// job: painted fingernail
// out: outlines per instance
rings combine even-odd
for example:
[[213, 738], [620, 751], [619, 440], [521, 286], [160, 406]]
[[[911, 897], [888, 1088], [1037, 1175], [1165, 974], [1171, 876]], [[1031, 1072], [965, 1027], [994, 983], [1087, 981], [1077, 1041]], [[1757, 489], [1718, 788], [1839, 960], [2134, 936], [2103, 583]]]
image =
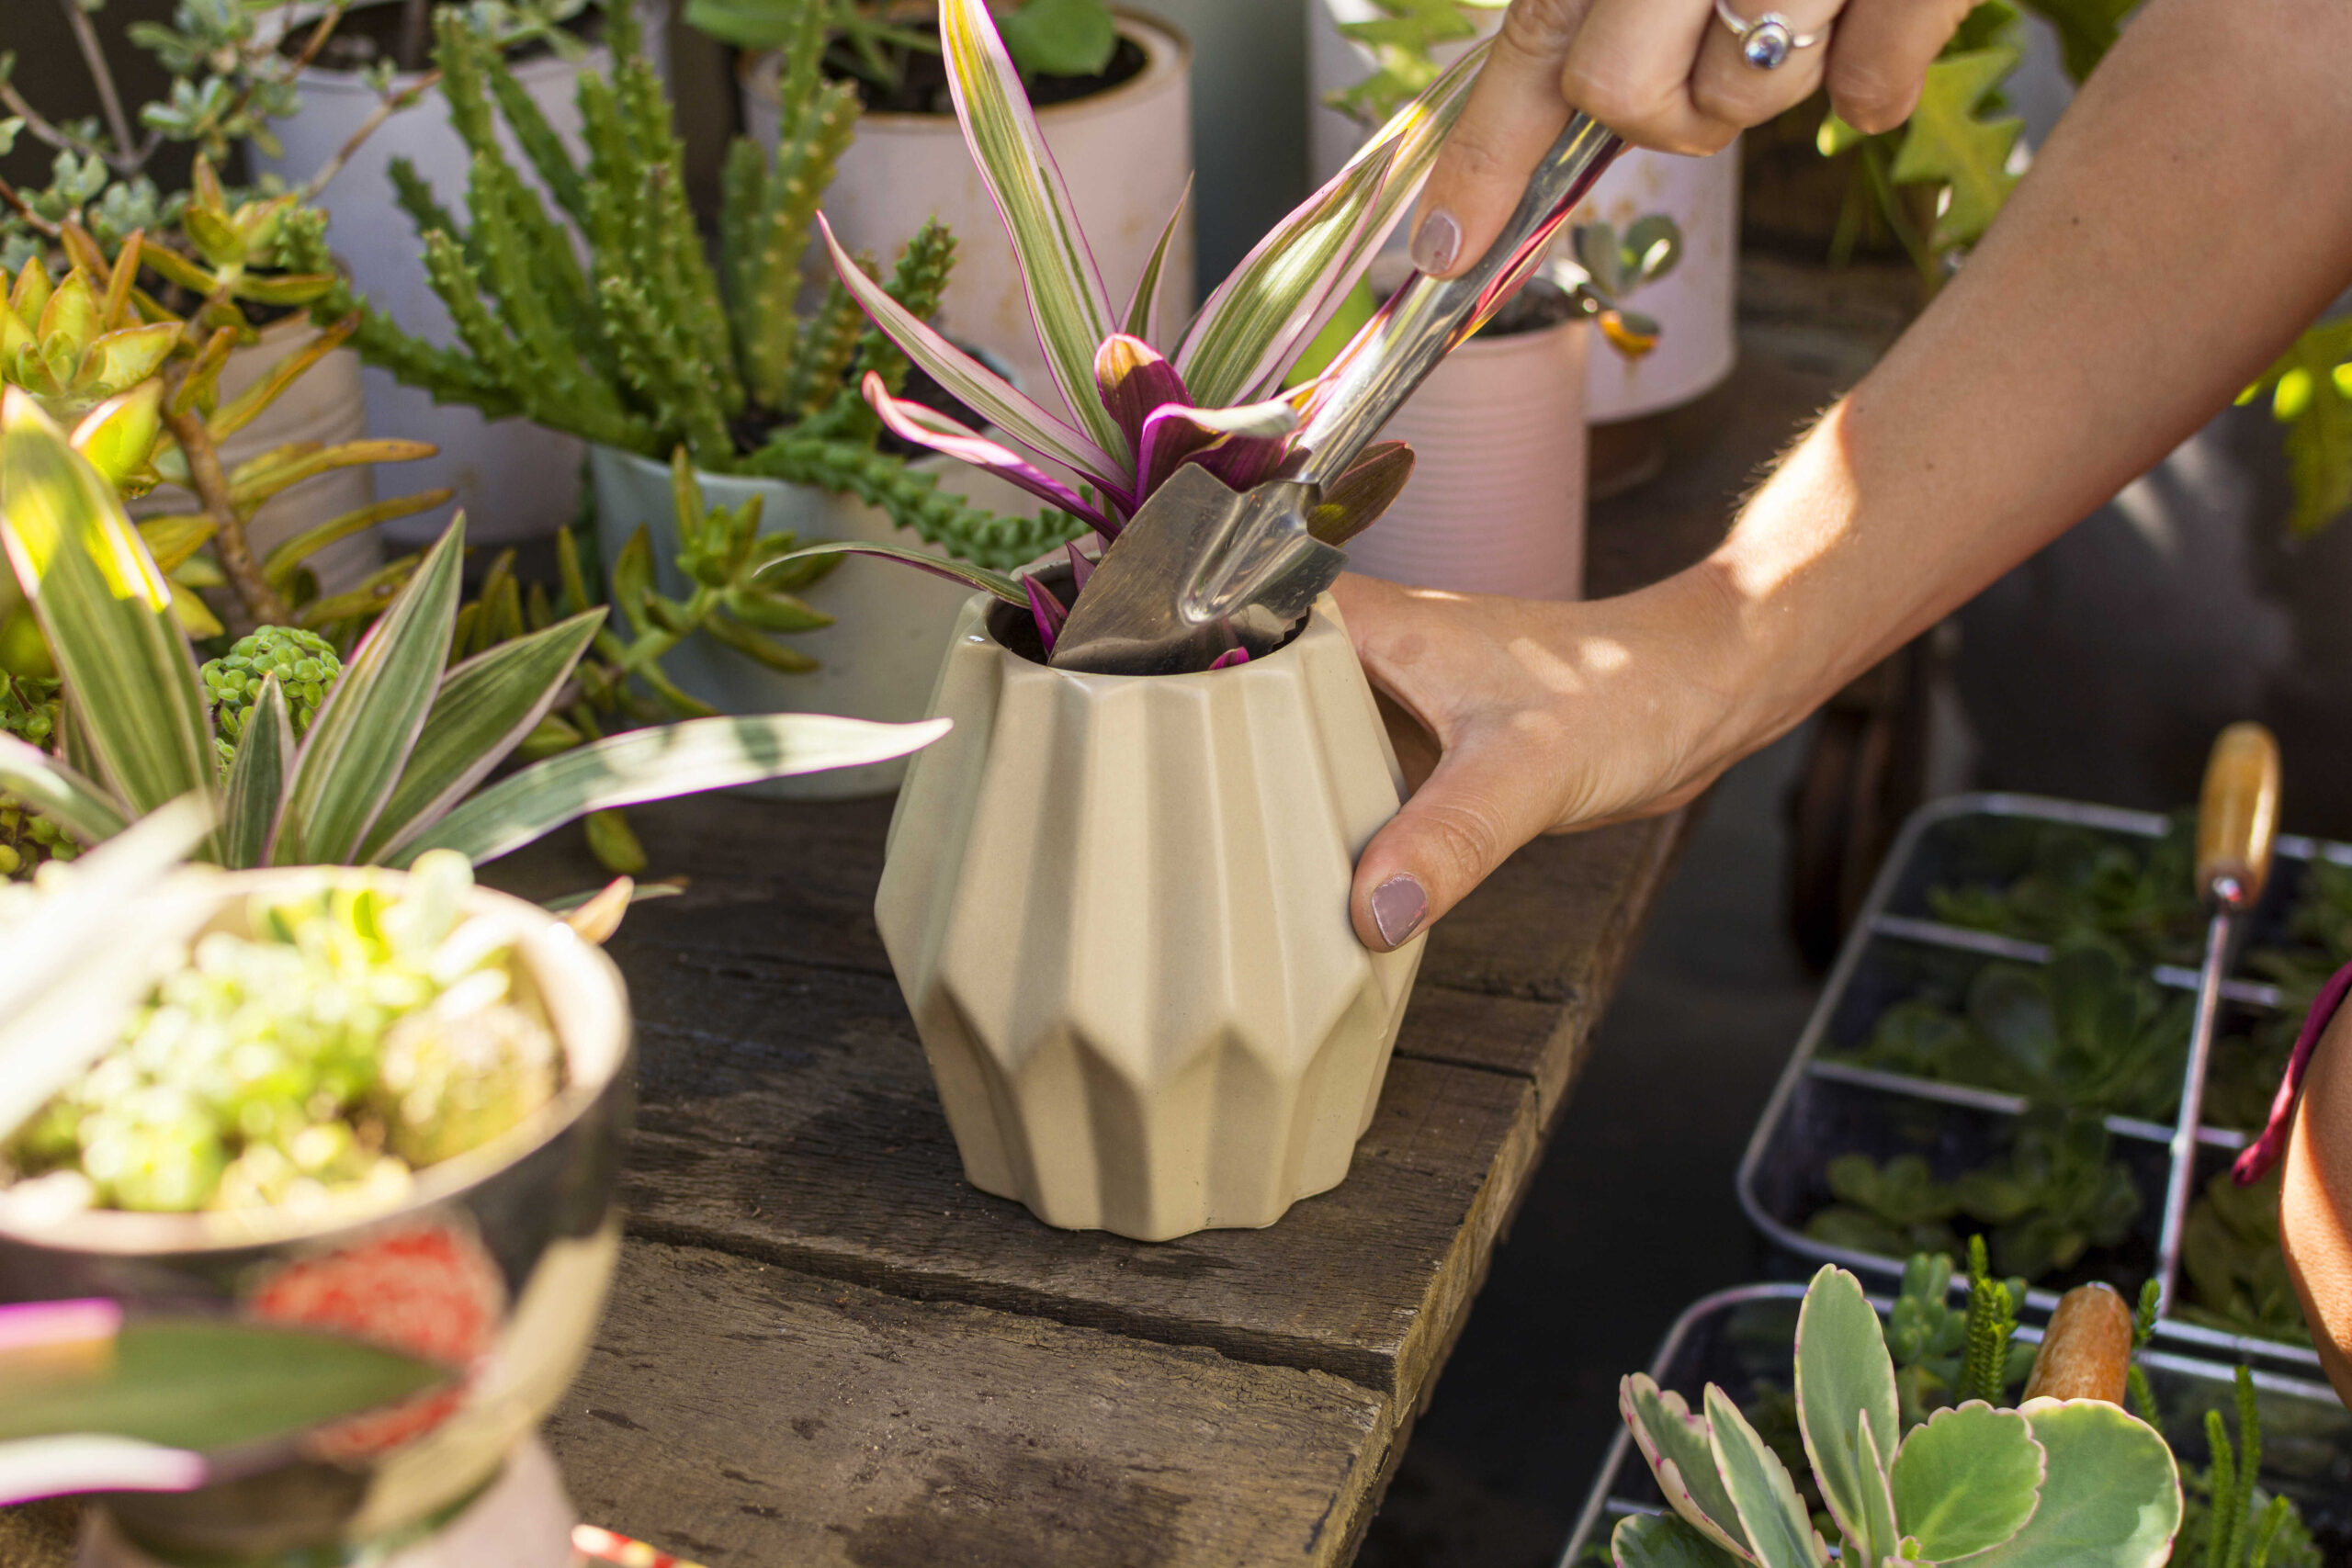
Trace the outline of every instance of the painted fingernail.
[[1416, 878], [1400, 873], [1383, 883], [1373, 892], [1370, 902], [1374, 920], [1384, 940], [1392, 949], [1403, 944], [1418, 931], [1429, 914], [1427, 895]]
[[1449, 213], [1441, 210], [1429, 213], [1415, 232], [1409, 249], [1411, 259], [1419, 270], [1431, 274], [1442, 273], [1451, 266], [1460, 247], [1461, 232], [1458, 224]]

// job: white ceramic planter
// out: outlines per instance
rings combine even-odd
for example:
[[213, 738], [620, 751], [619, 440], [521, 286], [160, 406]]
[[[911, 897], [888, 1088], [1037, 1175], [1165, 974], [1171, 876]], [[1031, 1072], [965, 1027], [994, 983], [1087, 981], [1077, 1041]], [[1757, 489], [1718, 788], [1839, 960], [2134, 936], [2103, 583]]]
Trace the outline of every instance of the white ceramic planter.
[[1408, 441], [1417, 455], [1412, 479], [1390, 512], [1347, 545], [1351, 570], [1396, 581], [1453, 592], [1568, 600], [1581, 596], [1587, 470], [1585, 398], [1588, 356], [1602, 357], [1585, 321], [1577, 321], [1503, 337], [1482, 335], [1451, 353], [1383, 430], [1383, 437]]
[[[291, 443], [315, 443], [330, 446], [360, 439], [369, 434], [360, 362], [356, 352], [345, 347], [327, 355], [255, 420], [221, 444], [220, 456], [226, 469]], [[378, 497], [375, 467], [363, 466], [330, 470], [288, 490], [259, 509], [247, 527], [248, 541], [257, 560], [275, 546], [311, 527], [372, 504]], [[239, 396], [315, 334], [306, 317], [291, 317], [265, 328], [258, 344], [234, 350], [220, 372], [220, 398], [224, 403]], [[383, 550], [376, 530], [339, 541], [312, 555], [308, 563], [327, 595], [355, 588], [383, 563]], [[200, 512], [200, 503], [191, 491], [164, 485], [130, 505], [134, 517]], [[423, 463], [386, 465], [384, 494], [408, 493], [432, 487], [416, 476]]]
[[[954, 116], [867, 113], [823, 204], [827, 218], [848, 250], [890, 257], [934, 214], [958, 239], [955, 273], [939, 314], [944, 332], [1002, 355], [1034, 396], [1054, 408], [1063, 403], [1043, 357], [1007, 231]], [[1125, 307], [1192, 175], [1189, 44], [1173, 28], [1131, 14], [1122, 14], [1121, 28], [1148, 56], [1139, 74], [1104, 93], [1040, 109], [1039, 121], [1117, 311]], [[773, 146], [778, 130], [775, 55], [749, 59], [743, 74], [745, 129], [763, 146]], [[1163, 273], [1162, 320], [1181, 323], [1193, 309], [1193, 215], [1187, 207]]]
[[[413, 489], [451, 488], [467, 513], [469, 542], [492, 546], [548, 536], [571, 520], [577, 506], [582, 443], [518, 418], [487, 423], [470, 407], [435, 404], [424, 391], [398, 384], [388, 372], [369, 367], [364, 374], [369, 428], [376, 435], [431, 442], [439, 456], [403, 467]], [[455, 328], [424, 273], [421, 244], [409, 218], [395, 204], [388, 166], [396, 156], [408, 159], [449, 210], [463, 214], [469, 160], [438, 95], [428, 93], [414, 106], [385, 121], [328, 185], [321, 199], [332, 215], [329, 240], [361, 293], [403, 328], [440, 345], [455, 343]], [[305, 182], [338, 152], [378, 107], [380, 94], [352, 73], [311, 69], [300, 75], [300, 112], [273, 126], [284, 151], [274, 158], [248, 146], [254, 171]], [[609, 59], [597, 48], [580, 64], [545, 54], [516, 66], [517, 79], [578, 156], [580, 121], [573, 93], [582, 65], [603, 70]], [[412, 518], [385, 525], [385, 535], [404, 546], [429, 543], [440, 531], [434, 519]], [[537, 182], [511, 139], [506, 151], [526, 178]]]
[[[1633, 149], [1622, 154], [1572, 216], [1572, 223], [1608, 221], [1621, 231], [1637, 217], [1659, 211], [1672, 217], [1682, 231], [1684, 252], [1674, 272], [1624, 299], [1625, 307], [1657, 319], [1665, 330], [1657, 348], [1639, 361], [1628, 362], [1610, 349], [1589, 355], [1586, 413], [1595, 423], [1630, 419], [1689, 402], [1727, 378], [1736, 358], [1736, 317], [1739, 220], [1740, 147], [1735, 143], [1704, 159]], [[1372, 0], [1309, 0], [1309, 148], [1317, 179], [1334, 175], [1365, 138], [1364, 127], [1324, 104], [1324, 96], [1364, 78], [1374, 66], [1369, 51], [1340, 34], [1339, 26], [1381, 17]], [[1501, 12], [1484, 13], [1483, 26], [1498, 27]], [[1449, 60], [1464, 45], [1437, 51]]]
[[[850, 558], [797, 596], [837, 620], [833, 626], [785, 638], [793, 647], [820, 660], [821, 669], [802, 675], [775, 671], [701, 635], [689, 639], [663, 659], [663, 670], [682, 689], [728, 713], [813, 712], [897, 723], [922, 718], [966, 588], [896, 562]], [[650, 528], [659, 592], [683, 600], [693, 588], [676, 564], [677, 537], [670, 467], [618, 449], [598, 446], [589, 449], [600, 552], [607, 570], [639, 525]], [[755, 494], [762, 499], [762, 533], [794, 532], [805, 543], [850, 539], [924, 549], [923, 542], [862, 502], [775, 479], [701, 473], [697, 478], [707, 503], [733, 508]], [[851, 799], [896, 790], [907, 766], [901, 760], [749, 786], [746, 792], [789, 799]], [[1018, 512], [1034, 506], [1023, 495], [964, 465], [933, 457], [915, 466], [983, 508]]]
[[1397, 808], [1402, 781], [1364, 677], [1328, 596], [1295, 641], [1264, 660], [1207, 674], [1140, 678], [1071, 674], [1031, 660], [999, 640], [1016, 613], [982, 595], [965, 606], [931, 708], [956, 728], [914, 761], [895, 815], [875, 913], [973, 1185], [1024, 1202], [1046, 1223], [1160, 1241], [1207, 1228], [1270, 1225], [1295, 1201], [1340, 1183], [1374, 1111], [1422, 948], [1419, 939], [1385, 956], [1365, 951], [1349, 926], [1348, 895], [1356, 854]]

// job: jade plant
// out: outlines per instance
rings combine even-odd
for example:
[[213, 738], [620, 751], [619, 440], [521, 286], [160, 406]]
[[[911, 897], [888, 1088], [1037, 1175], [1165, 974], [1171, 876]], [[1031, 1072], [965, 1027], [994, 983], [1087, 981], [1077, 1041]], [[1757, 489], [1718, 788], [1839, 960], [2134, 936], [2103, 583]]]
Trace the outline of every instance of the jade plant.
[[0, 784], [87, 844], [110, 838], [132, 819], [186, 794], [220, 802], [221, 823], [206, 853], [226, 866], [370, 863], [406, 865], [431, 848], [457, 849], [477, 863], [505, 853], [589, 811], [906, 754], [944, 731], [944, 725], [884, 726], [810, 715], [713, 718], [613, 735], [522, 769], [474, 793], [552, 710], [604, 619], [590, 609], [450, 666], [458, 604], [464, 519], [454, 522], [345, 661], [300, 739], [278, 671], [266, 672], [256, 694], [238, 693], [237, 733], [223, 778], [214, 717], [191, 646], [167, 613], [169, 590], [110, 486], [25, 394], [11, 389], [0, 416], [0, 536], [59, 664], [65, 703], [62, 756], [0, 736]]
[[[444, 401], [469, 403], [492, 418], [518, 415], [599, 444], [663, 461], [683, 446], [699, 470], [778, 479], [864, 499], [925, 540], [996, 566], [1029, 560], [1074, 531], [1058, 518], [1006, 519], [971, 509], [876, 445], [878, 426], [857, 395], [857, 376], [901, 387], [907, 364], [885, 340], [864, 330], [854, 301], [839, 288], [805, 318], [795, 310], [810, 219], [855, 125], [854, 92], [818, 78], [813, 51], [801, 51], [787, 85], [783, 139], [774, 156], [739, 138], [726, 161], [717, 263], [708, 258], [687, 199], [683, 150], [656, 73], [639, 52], [628, 6], [607, 12], [612, 73], [582, 73], [577, 93], [589, 156], [576, 163], [488, 39], [455, 11], [436, 16], [439, 90], [474, 160], [464, 223], [403, 163], [393, 165], [401, 200], [421, 233], [428, 277], [456, 324], [460, 345], [439, 349], [408, 334], [339, 284], [313, 307], [322, 323], [356, 313], [356, 345], [364, 358]], [[952, 264], [953, 238], [933, 224], [909, 242], [886, 285], [859, 277], [917, 317], [933, 310]], [[527, 181], [505, 151], [501, 127], [522, 150], [539, 185]], [[584, 268], [574, 252], [574, 232], [586, 243]]]
[[[1119, 40], [1114, 13], [1105, 0], [994, 0], [1000, 25], [1013, 58], [1024, 76], [1087, 77], [1102, 73], [1113, 60]], [[927, 19], [887, 0], [813, 0], [824, 22], [820, 44], [829, 68], [884, 88], [898, 86], [910, 54], [937, 54], [940, 46], [935, 28], [921, 25]], [[688, 24], [728, 44], [751, 51], [803, 47], [802, 18], [811, 0], [689, 0], [684, 16]]]
[[[1038, 496], [1106, 542], [1179, 468], [1195, 464], [1229, 487], [1243, 491], [1273, 475], [1292, 455], [1291, 437], [1328, 383], [1320, 379], [1283, 393], [1284, 375], [1355, 285], [1420, 185], [1464, 99], [1480, 55], [1473, 53], [1394, 117], [1341, 173], [1287, 217], [1250, 253], [1181, 333], [1161, 321], [1158, 296], [1176, 216], [1172, 215], [1125, 310], [1114, 311], [999, 28], [983, 0], [942, 0], [940, 31], [962, 130], [1009, 230], [1048, 368], [1076, 422], [1062, 420], [947, 341], [863, 271], [819, 219], [838, 277], [889, 340], [996, 433], [990, 436], [895, 393], [883, 375], [865, 374], [863, 394], [894, 435], [986, 468]], [[1374, 522], [1401, 492], [1413, 461], [1404, 443], [1377, 443], [1324, 491], [1310, 521], [1316, 537], [1338, 545]], [[1030, 611], [1048, 652], [1070, 605], [1037, 579], [955, 569], [954, 574]], [[1091, 562], [1072, 542], [1071, 595], [1083, 592]], [[906, 552], [838, 545], [825, 549], [904, 556]]]
[[[2182, 1516], [2181, 1486], [2173, 1455], [2157, 1431], [2119, 1407], [2095, 1399], [2035, 1399], [2014, 1410], [1972, 1397], [1904, 1431], [1895, 1373], [1878, 1317], [1853, 1275], [1826, 1266], [1812, 1280], [1800, 1314], [1795, 1341], [1795, 1405], [1804, 1452], [1844, 1563], [1967, 1562], [1978, 1568], [2066, 1563], [2080, 1568], [2152, 1568], [2167, 1561]], [[1672, 1511], [1621, 1520], [1611, 1543], [1619, 1568], [1688, 1568], [1747, 1562], [1768, 1568], [1826, 1568], [1830, 1551], [1791, 1473], [1729, 1395], [1711, 1383], [1700, 1413], [1638, 1373], [1622, 1383], [1621, 1409]]]

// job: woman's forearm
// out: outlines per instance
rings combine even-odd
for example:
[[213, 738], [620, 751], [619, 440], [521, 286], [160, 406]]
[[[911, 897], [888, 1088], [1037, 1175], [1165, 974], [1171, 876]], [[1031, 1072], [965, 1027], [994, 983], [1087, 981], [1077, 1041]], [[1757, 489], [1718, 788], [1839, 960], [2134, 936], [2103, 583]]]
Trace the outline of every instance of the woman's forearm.
[[2330, 1379], [2344, 1400], [2352, 1404], [2352, 1006], [2339, 1011], [2312, 1057], [2284, 1161], [2280, 1213], [2281, 1238], [2289, 1269]]
[[1881, 365], [1806, 435], [1697, 574], [1730, 605], [1720, 746], [1739, 753], [1791, 727], [1849, 679], [1945, 615], [2145, 470], [2248, 384], [2352, 277], [2352, 7], [2331, 0], [2152, 0], [2079, 96], [2001, 217], [1951, 284]]

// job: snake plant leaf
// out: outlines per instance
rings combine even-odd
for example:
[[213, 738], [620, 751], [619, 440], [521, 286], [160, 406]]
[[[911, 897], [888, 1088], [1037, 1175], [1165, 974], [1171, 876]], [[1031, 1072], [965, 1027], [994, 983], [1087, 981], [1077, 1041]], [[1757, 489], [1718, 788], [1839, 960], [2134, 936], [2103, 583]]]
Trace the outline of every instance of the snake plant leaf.
[[1621, 1520], [1611, 1536], [1611, 1555], [1617, 1568], [1727, 1568], [1745, 1560], [1729, 1552], [1676, 1515], [1632, 1515]]
[[1788, 1470], [1718, 1385], [1709, 1384], [1705, 1392], [1705, 1411], [1717, 1470], [1737, 1512], [1754, 1560], [1764, 1568], [1826, 1568], [1826, 1550], [1796, 1491]]
[[464, 524], [461, 514], [451, 525], [353, 653], [314, 718], [299, 753], [268, 860], [274, 865], [350, 863], [399, 783], [430, 711], [447, 659], [460, 589]]
[[[1447, 69], [1427, 91], [1397, 111], [1335, 177], [1266, 236], [1204, 303], [1171, 357], [1200, 404], [1244, 402], [1269, 394], [1322, 318], [1352, 290], [1433, 167], [1440, 146], [1460, 113], [1488, 46], [1481, 43]], [[1369, 198], [1337, 248], [1324, 250], [1357, 190], [1369, 183]]]
[[[167, 874], [212, 829], [211, 814], [203, 802], [191, 798], [170, 804], [80, 859], [63, 886], [40, 894], [36, 915], [10, 922], [0, 949], [0, 1140], [5, 1140], [119, 1040], [124, 1016], [151, 987], [165, 956], [209, 914], [210, 901], [167, 882]], [[12, 1397], [0, 1392], [0, 1422]]]
[[1752, 1561], [1736, 1507], [1718, 1473], [1705, 1418], [1691, 1414], [1680, 1394], [1663, 1390], [1645, 1372], [1621, 1380], [1620, 1412], [1672, 1508], [1696, 1531], [1741, 1561]]
[[1191, 199], [1194, 179], [1191, 176], [1168, 220], [1139, 278], [1123, 321], [1126, 333], [1149, 341], [1157, 340], [1160, 333], [1159, 298], [1165, 267], [1173, 241]]
[[119, 804], [102, 788], [62, 761], [14, 737], [0, 734], [0, 786], [61, 826], [85, 844], [96, 844], [123, 830], [127, 818]]
[[1922, 1560], [1942, 1563], [1971, 1557], [2017, 1537], [2035, 1513], [2045, 1473], [2045, 1455], [2024, 1415], [1974, 1401], [1935, 1412], [1903, 1440], [1890, 1479], [1901, 1531], [1918, 1541]]
[[1029, 603], [1016, 578], [960, 560], [945, 559], [904, 547], [854, 542], [827, 542], [797, 549], [777, 558], [762, 569], [761, 574], [789, 563], [835, 559], [847, 555], [865, 555], [895, 560], [988, 592], [1007, 603], [1026, 608]]
[[2037, 1399], [2019, 1407], [2047, 1461], [2038, 1507], [2023, 1528], [2006, 1542], [1968, 1559], [1969, 1568], [2156, 1568], [2167, 1561], [2182, 1519], [2182, 1497], [2177, 1464], [2169, 1447], [2154, 1429], [2117, 1406], [2098, 1401]]
[[266, 676], [232, 755], [226, 783], [221, 828], [221, 863], [232, 869], [250, 869], [263, 864], [291, 773], [296, 745], [291, 718], [281, 683], [274, 672]]
[[868, 371], [861, 389], [865, 400], [890, 432], [904, 440], [993, 472], [1012, 483], [1097, 528], [1107, 531], [1113, 526], [1100, 512], [1072, 489], [1007, 447], [989, 440], [948, 416], [911, 400], [892, 396], [879, 373]]
[[[1865, 1563], [1882, 1563], [1901, 1552], [1903, 1530], [1895, 1527], [1895, 1495], [1886, 1480], [1886, 1465], [1879, 1458], [1879, 1434], [1870, 1423], [1870, 1411], [1853, 1412], [1853, 1458], [1856, 1461], [1856, 1483], [1863, 1506], [1863, 1533], [1856, 1547]], [[1849, 1534], [1849, 1545], [1857, 1540]]]
[[117, 494], [24, 391], [11, 386], [0, 412], [0, 535], [62, 674], [76, 695], [105, 782], [130, 808], [143, 813], [190, 793], [209, 797], [217, 766], [201, 685], [190, 647], [168, 615], [173, 592], [124, 513]]
[[362, 844], [357, 859], [372, 863], [431, 824], [481, 782], [546, 716], [606, 617], [601, 605], [529, 635], [504, 642], [450, 669], [441, 680], [426, 718], [392, 792]]
[[985, 0], [940, 0], [939, 30], [949, 82], [965, 137], [1011, 234], [1037, 333], [1049, 368], [1080, 424], [1114, 459], [1126, 455], [1125, 438], [1092, 393], [1095, 348], [1115, 330], [1111, 306], [1064, 182], [1042, 135], [1013, 61]]
[[0, 1309], [0, 1504], [69, 1489], [107, 1489], [120, 1479], [161, 1490], [181, 1489], [293, 1459], [297, 1438], [314, 1427], [428, 1393], [448, 1382], [452, 1373], [411, 1356], [339, 1337], [251, 1323], [188, 1316], [129, 1318], [111, 1302], [66, 1302]]
[[1795, 1398], [1804, 1444], [1829, 1511], [1848, 1538], [1870, 1539], [1864, 1466], [1854, 1448], [1857, 1411], [1865, 1416], [1878, 1450], [1873, 1468], [1882, 1476], [1894, 1464], [1900, 1428], [1896, 1382], [1878, 1317], [1855, 1275], [1826, 1264], [1812, 1280], [1800, 1310], [1795, 1346]]
[[480, 863], [511, 852], [588, 812], [806, 773], [889, 761], [919, 750], [949, 730], [948, 719], [892, 725], [817, 715], [779, 715], [707, 718], [616, 735], [525, 769], [477, 795], [386, 858], [386, 863], [403, 868], [430, 848], [455, 849]]
[[1978, 118], [1979, 107], [2016, 67], [2022, 56], [2020, 50], [2007, 44], [1946, 55], [1928, 66], [1922, 92], [1889, 174], [1897, 184], [1936, 182], [1949, 187], [1931, 238], [1939, 251], [1974, 243], [1996, 216], [2018, 178], [2007, 167], [2010, 152], [2023, 126], [2014, 116], [1989, 120]]
[[[858, 266], [820, 215], [819, 225], [839, 277], [879, 328], [952, 396], [979, 415], [992, 427], [1047, 459], [1073, 470], [1108, 491], [1125, 491], [1124, 466], [1089, 436], [1051, 413], [904, 309]], [[1111, 423], [1091, 392], [1091, 345], [1088, 345], [1089, 401]]]

